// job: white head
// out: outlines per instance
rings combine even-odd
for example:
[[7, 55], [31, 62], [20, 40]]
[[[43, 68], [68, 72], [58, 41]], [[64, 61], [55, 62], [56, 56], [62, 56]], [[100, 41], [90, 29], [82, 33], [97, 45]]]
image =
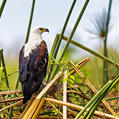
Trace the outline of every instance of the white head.
[[41, 35], [43, 32], [48, 32], [50, 31], [46, 28], [38, 27], [36, 28], [34, 28], [32, 32], [33, 33]]
[[32, 49], [36, 48], [38, 44], [39, 45], [43, 39], [42, 38], [42, 33], [44, 32], [48, 32], [50, 31], [46, 28], [36, 27], [38, 28], [33, 29], [32, 33], [31, 31], [31, 36], [29, 40], [25, 45], [24, 53], [24, 57], [27, 57], [29, 54], [30, 53], [32, 52]]
[[44, 32], [48, 32], [50, 31], [46, 28], [38, 27], [36, 29], [35, 27], [31, 33], [31, 38], [32, 40], [36, 40], [40, 38], [42, 38], [42, 33]]

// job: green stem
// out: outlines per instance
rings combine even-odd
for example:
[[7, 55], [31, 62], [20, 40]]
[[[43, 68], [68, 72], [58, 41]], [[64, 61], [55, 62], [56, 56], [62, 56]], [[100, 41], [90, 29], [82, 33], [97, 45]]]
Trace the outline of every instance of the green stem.
[[52, 59], [52, 58], [54, 54], [55, 50], [59, 37], [57, 36], [56, 36], [51, 49], [49, 57], [48, 66], [49, 67], [48, 72], [46, 75], [46, 83], [50, 82], [49, 81], [50, 76], [53, 68]]
[[118, 100], [119, 100], [119, 97], [114, 97], [106, 99], [106, 101]]
[[[104, 93], [101, 97], [100, 95], [100, 98], [97, 98], [95, 102], [91, 105], [89, 114], [87, 115], [87, 119], [91, 119], [95, 111], [102, 100], [105, 96], [105, 95]], [[107, 89], [106, 88], [106, 90], [107, 90]]]
[[0, 19], [5, 6], [7, 0], [3, 0], [2, 4], [0, 8]]
[[[111, 8], [112, 4], [112, 0], [110, 0], [109, 3], [108, 12], [107, 16], [106, 29], [106, 33], [104, 41], [104, 56], [107, 57], [108, 57], [107, 46], [107, 40], [109, 27], [110, 17]], [[108, 66], [107, 62], [104, 61], [103, 64], [103, 85], [109, 80], [108, 75]]]
[[[27, 32], [25, 43], [27, 43], [29, 38], [30, 31], [33, 17], [34, 10], [35, 4], [35, 0], [32, 1], [32, 6], [30, 16], [28, 27]], [[9, 119], [11, 119], [13, 114], [13, 108], [10, 108], [10, 112]], [[18, 89], [19, 79], [19, 75], [18, 78], [16, 82], [15, 90]], [[15, 94], [14, 97], [16, 97]]]
[[3, 50], [2, 48], [0, 51], [0, 68], [1, 66], [1, 54]]
[[61, 33], [61, 37], [58, 41], [56, 49], [54, 54], [54, 58], [56, 58], [56, 57], [58, 53], [58, 52], [61, 42], [63, 36], [67, 26], [69, 20], [74, 7], [76, 2], [76, 0], [74, 0], [72, 4], [68, 14], [65, 22]]
[[18, 88], [19, 82], [19, 74], [16, 82], [15, 90], [19, 89]]
[[50, 54], [49, 56], [52, 57], [54, 56], [54, 54], [58, 40], [60, 39], [58, 38], [60, 37], [56, 36], [51, 49]]
[[[13, 113], [13, 107], [10, 108], [10, 113], [8, 119], [12, 119]], [[13, 104], [12, 102], [11, 104]]]
[[88, 4], [89, 0], [86, 0], [86, 1], [81, 11], [81, 13], [80, 13], [78, 18], [76, 22], [72, 31], [66, 44], [60, 57], [58, 61], [62, 61], [61, 60], [63, 57], [69, 45], [69, 43], [70, 43], [73, 36], [76, 30], [81, 19]]
[[3, 49], [1, 52], [1, 59], [2, 65], [4, 69], [4, 71], [3, 69], [6, 81], [6, 85], [8, 89], [10, 89], [9, 84], [7, 73], [5, 62], [3, 53]]
[[[119, 68], [119, 64], [118, 64], [112, 60], [96, 52], [81, 44], [73, 40], [71, 40], [71, 43], [76, 46], [94, 55], [98, 57], [111, 64], [117, 68], [118, 70]], [[66, 37], [62, 38], [67, 41], [69, 39]]]
[[[58, 52], [61, 42], [62, 38], [59, 38], [56, 36], [54, 42], [50, 53], [50, 57], [56, 58], [57, 54], [58, 56]], [[61, 33], [61, 37], [63, 36], [67, 26], [69, 20], [74, 7], [76, 2], [76, 0], [74, 0], [72, 4], [66, 19]], [[51, 73], [49, 74], [48, 73], [46, 77], [46, 81], [47, 83], [50, 77]], [[53, 63], [51, 67], [49, 70], [51, 72], [52, 72], [53, 68]]]
[[30, 16], [28, 27], [27, 32], [25, 43], [27, 43], [29, 38], [30, 31], [32, 22], [34, 10], [35, 4], [35, 0], [32, 1], [32, 6]]
[[87, 104], [80, 112], [76, 117], [75, 119], [79, 119], [81, 116], [92, 103], [103, 94], [101, 93], [104, 93], [105, 91], [105, 88], [106, 90], [108, 86], [109, 87], [112, 81], [109, 81], [108, 83], [104, 85], [102, 89], [100, 89], [98, 93], [90, 100]]
[[96, 103], [92, 105], [93, 106], [89, 108], [91, 108], [91, 110], [87, 118], [87, 119], [91, 119], [91, 118], [93, 115], [95, 111], [99, 104], [102, 100], [112, 89], [118, 82], [119, 84], [119, 80], [118, 76], [119, 78], [119, 74], [111, 83], [110, 86], [108, 86], [104, 93], [103, 92], [102, 96], [99, 97], [101, 98], [96, 99], [98, 100], [94, 102]]
[[[74, 34], [81, 19], [88, 4], [89, 0], [86, 0], [84, 5], [82, 9], [80, 14], [79, 15], [77, 20], [74, 26], [72, 31], [66, 44], [58, 60], [58, 62], [60, 62], [64, 55], [69, 45], [69, 43], [70, 43], [72, 38]], [[59, 65], [56, 65], [50, 78], [51, 80], [53, 78], [59, 67], [57, 66]]]

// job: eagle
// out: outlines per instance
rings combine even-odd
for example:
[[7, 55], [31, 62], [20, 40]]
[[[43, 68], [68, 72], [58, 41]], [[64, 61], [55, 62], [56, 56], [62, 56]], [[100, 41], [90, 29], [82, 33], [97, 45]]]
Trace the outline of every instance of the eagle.
[[23, 104], [24, 104], [31, 98], [32, 94], [39, 90], [39, 89], [42, 84], [43, 78], [45, 77], [47, 69], [48, 59], [48, 53], [47, 46], [45, 42], [42, 38], [42, 33], [44, 32], [48, 32], [50, 31], [46, 28], [36, 27], [38, 28], [33, 29], [33, 32], [32, 30], [30, 38], [29, 40], [22, 48], [19, 55], [19, 79], [21, 83], [24, 98], [23, 100]]

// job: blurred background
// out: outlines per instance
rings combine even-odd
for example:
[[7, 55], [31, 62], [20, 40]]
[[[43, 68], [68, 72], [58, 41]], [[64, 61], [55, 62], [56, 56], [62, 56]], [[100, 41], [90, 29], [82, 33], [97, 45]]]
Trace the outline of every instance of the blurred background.
[[[19, 53], [25, 41], [28, 25], [30, 14], [32, 4], [32, 0], [9, 0], [6, 4], [1, 18], [0, 21], [0, 49], [3, 48], [4, 50], [5, 60], [8, 68], [10, 72], [18, 70], [18, 65]], [[90, 0], [85, 12], [77, 29], [73, 38], [76, 41], [102, 54], [103, 54], [103, 42], [105, 35], [105, 28], [108, 10], [109, 2], [109, 0]], [[49, 53], [52, 46], [54, 40], [57, 33], [61, 33], [63, 25], [71, 5], [73, 1], [71, 0], [36, 0], [34, 14], [32, 24], [32, 29], [35, 27], [39, 26], [48, 28], [50, 32], [48, 33], [44, 33], [43, 35], [43, 39], [47, 42]], [[118, 38], [119, 40], [119, 29], [118, 31], [119, 25], [119, 18], [118, 14], [119, 8], [119, 2], [118, 0], [114, 0], [113, 2], [112, 0], [112, 5], [110, 16], [109, 28], [107, 41], [108, 55], [109, 57], [118, 63], [119, 61], [119, 49], [118, 47], [119, 43]], [[90, 56], [90, 58], [92, 58], [85, 69], [89, 77], [88, 76], [89, 79], [96, 78], [100, 83], [102, 78], [103, 67], [102, 60], [98, 59], [94, 56], [79, 48], [77, 48], [72, 45], [71, 44], [69, 48], [70, 54], [69, 58], [74, 60], [75, 62], [80, 60], [83, 57]], [[83, 0], [79, 1], [77, 0], [77, 2], [75, 6], [68, 25], [65, 35], [66, 36], [68, 37], [83, 6], [85, 1]], [[114, 67], [110, 66], [109, 69], [109, 74], [111, 75], [111, 79], [118, 72]], [[64, 46], [65, 42], [63, 40], [61, 49]], [[96, 73], [97, 78], [95, 75], [91, 75], [92, 72]], [[99, 87], [99, 86], [96, 82], [91, 81], [94, 83]], [[0, 5], [2, 2], [2, 0], [0, 0]]]
[[[4, 50], [5, 55], [8, 56], [9, 54], [9, 58], [14, 58], [18, 56], [19, 52], [23, 45], [25, 40], [28, 24], [32, 2], [32, 0], [9, 0], [11, 1], [7, 1], [4, 11], [1, 18], [0, 25], [0, 48], [3, 48]], [[61, 32], [64, 22], [71, 5], [72, 1], [72, 0], [42, 0], [36, 0], [36, 2], [33, 20], [32, 24], [32, 28], [37, 27], [35, 26], [40, 26], [48, 28], [51, 32], [49, 34], [45, 33], [43, 36], [44, 39], [47, 43], [49, 51], [50, 51], [53, 42], [56, 34]], [[90, 33], [89, 30], [95, 33], [94, 24], [92, 21], [95, 21], [96, 18], [102, 16], [104, 11], [108, 12], [107, 11], [109, 2], [109, 0], [90, 0], [89, 4], [86, 10], [80, 23], [73, 39], [93, 49], [95, 49], [99, 50], [102, 44], [102, 40], [99, 38], [98, 33], [96, 34]], [[119, 25], [119, 16], [117, 15], [119, 10], [119, 2], [118, 0], [114, 0], [112, 4], [111, 14], [110, 27], [111, 27], [109, 31], [108, 38], [108, 47], [112, 47], [117, 50], [119, 49], [118, 47], [119, 29], [118, 31]], [[83, 0], [81, 1], [77, 1], [77, 3], [74, 9], [67, 29], [66, 33], [67, 37], [73, 27], [74, 23], [77, 18], [84, 3], [84, 1]], [[74, 49], [79, 52], [77, 54], [76, 52], [76, 57], [81, 55], [88, 54], [79, 49]], [[2, 2], [2, 0], [0, 0], [0, 5]], [[101, 22], [102, 18], [98, 20]]]

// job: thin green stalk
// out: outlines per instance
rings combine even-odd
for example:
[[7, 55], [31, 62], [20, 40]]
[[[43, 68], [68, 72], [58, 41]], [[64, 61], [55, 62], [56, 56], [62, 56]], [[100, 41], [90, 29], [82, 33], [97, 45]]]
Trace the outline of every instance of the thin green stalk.
[[[50, 57], [56, 58], [56, 57], [58, 53], [59, 48], [61, 43], [62, 38], [56, 37], [58, 36], [56, 36], [52, 47], [50, 53]], [[61, 37], [63, 36], [67, 26], [69, 20], [74, 7], [76, 2], [76, 0], [74, 0], [72, 4], [66, 19], [61, 33]], [[49, 78], [51, 73], [49, 75], [48, 73], [46, 76], [46, 82], [48, 82]], [[53, 67], [53, 63], [51, 67], [49, 70], [51, 72], [52, 72]]]
[[18, 88], [19, 82], [19, 74], [16, 82], [15, 90], [19, 89]]
[[[10, 108], [10, 113], [8, 119], [12, 119], [13, 113], [13, 107]], [[19, 80], [19, 75], [16, 82], [15, 90], [19, 89], [18, 88]], [[14, 94], [13, 98], [14, 98], [18, 95]], [[13, 103], [14, 102], [10, 103], [13, 104]]]
[[53, 57], [56, 47], [59, 37], [57, 36], [56, 36], [51, 49], [50, 54], [50, 55], [48, 56]]
[[[109, 3], [108, 12], [106, 26], [106, 33], [105, 31], [106, 35], [105, 33], [104, 46], [104, 56], [107, 57], [108, 57], [107, 44], [107, 40], [109, 27], [110, 17], [111, 8], [112, 4], [112, 0], [110, 0]], [[103, 86], [108, 80], [108, 66], [107, 62], [104, 61], [103, 64]]]
[[[32, 22], [33, 16], [35, 5], [35, 0], [32, 1], [32, 6], [30, 16], [28, 27], [27, 32], [25, 43], [27, 43], [29, 38], [30, 31]], [[10, 108], [10, 112], [9, 119], [11, 119], [13, 114], [13, 108]], [[15, 91], [18, 87], [19, 81], [19, 75], [18, 78], [16, 82]], [[16, 97], [16, 95], [13, 96]]]
[[54, 54], [56, 47], [59, 37], [57, 36], [56, 36], [51, 49], [49, 57], [48, 66], [49, 67], [48, 71], [49, 71], [46, 75], [46, 83], [50, 82], [49, 81], [50, 76], [53, 68], [52, 59], [52, 58], [54, 55]]
[[[102, 59], [116, 67], [118, 70], [119, 68], [119, 64], [108, 58], [96, 52], [81, 44], [73, 40], [71, 40], [71, 43], [76, 46], [94, 55]], [[69, 39], [66, 37], [62, 38], [67, 41]], [[59, 34], [58, 33], [58, 35], [59, 35]]]
[[10, 108], [10, 113], [8, 117], [8, 119], [12, 119], [13, 113], [13, 107]]
[[107, 87], [106, 87], [104, 91], [103, 91], [101, 96], [95, 100], [89, 108], [88, 113], [89, 114], [85, 115], [87, 118], [87, 119], [91, 119], [91, 118], [93, 115], [98, 106], [102, 100], [106, 95], [107, 90], [108, 90], [111, 85], [111, 82], [110, 85]]
[[[107, 42], [108, 33], [109, 29], [110, 17], [111, 10], [112, 4], [112, 0], [109, 1], [108, 12], [106, 25], [106, 32], [105, 39]], [[106, 51], [106, 53], [107, 53], [107, 52]]]
[[32, 22], [34, 10], [35, 4], [35, 0], [32, 1], [32, 6], [30, 16], [28, 27], [27, 32], [25, 43], [27, 43], [29, 38], [30, 31]]
[[98, 100], [94, 102], [97, 102], [91, 106], [93, 107], [89, 107], [91, 108], [91, 110], [87, 118], [87, 119], [91, 119], [91, 118], [93, 115], [95, 111], [99, 104], [102, 100], [112, 89], [118, 82], [119, 84], [119, 74], [112, 82], [109, 87], [108, 86], [105, 92], [104, 92], [102, 96], [99, 97], [101, 98], [96, 99]]
[[[33, 17], [34, 10], [35, 4], [35, 0], [32, 1], [32, 6], [30, 16], [29, 23], [28, 27], [27, 32], [25, 43], [29, 42], [28, 41], [30, 31]], [[18, 89], [19, 79], [19, 75], [18, 78], [16, 82], [15, 90]]]
[[[90, 119], [94, 112], [97, 107], [101, 101], [112, 89], [118, 82], [119, 84], [119, 74], [113, 81], [109, 81], [104, 85], [102, 89], [100, 89], [98, 93], [91, 99], [83, 109], [84, 110], [80, 110], [82, 111], [77, 115], [75, 119], [79, 119], [81, 116], [86, 110], [90, 105], [89, 111], [91, 108], [93, 109], [90, 113], [88, 119]], [[89, 113], [88, 111], [87, 115]], [[95, 100], [95, 104], [94, 102]]]
[[0, 8], [0, 19], [3, 12], [5, 5], [7, 0], [3, 0], [2, 4]]
[[96, 100], [90, 108], [91, 109], [88, 115], [87, 114], [87, 119], [91, 119], [93, 115], [99, 104], [105, 96], [106, 95], [102, 95], [101, 97]]
[[106, 93], [108, 94], [117, 83], [119, 83], [119, 73], [112, 82], [111, 86]]
[[3, 50], [2, 48], [0, 51], [0, 68], [1, 66], [1, 53]]
[[[82, 9], [80, 14], [79, 15], [77, 20], [74, 26], [72, 31], [66, 44], [58, 60], [58, 62], [60, 62], [64, 55], [69, 45], [69, 43], [70, 43], [72, 38], [74, 34], [81, 19], [88, 4], [89, 0], [86, 0], [84, 5]], [[52, 74], [51, 75], [50, 79], [52, 79], [57, 71], [58, 67], [59, 68], [57, 64], [54, 69]]]
[[7, 73], [5, 62], [3, 53], [3, 49], [1, 52], [1, 59], [2, 65], [4, 69], [3, 70], [5, 77], [6, 81], [6, 85], [9, 90], [9, 87], [10, 89], [9, 84]]
[[114, 97], [106, 99], [106, 101], [118, 100], [119, 100], [119, 97]]
[[54, 54], [54, 58], [56, 58], [56, 57], [58, 53], [58, 52], [61, 42], [63, 36], [67, 26], [69, 20], [74, 7], [76, 2], [76, 0], [73, 0], [73, 2], [70, 9], [65, 22], [61, 33], [61, 37], [58, 41], [56, 49]]
[[108, 83], [104, 85], [102, 89], [100, 89], [98, 93], [90, 100], [87, 104], [80, 112], [76, 117], [75, 119], [79, 119], [80, 117], [86, 110], [95, 100], [101, 96], [102, 92], [104, 92], [107, 87], [110, 86], [111, 82], [110, 80]]
[[84, 5], [82, 9], [80, 14], [79, 15], [77, 20], [74, 26], [72, 31], [66, 44], [60, 57], [58, 60], [58, 61], [62, 61], [61, 60], [63, 57], [69, 45], [69, 43], [70, 43], [73, 36], [76, 30], [81, 19], [88, 4], [89, 0], [86, 0]]

